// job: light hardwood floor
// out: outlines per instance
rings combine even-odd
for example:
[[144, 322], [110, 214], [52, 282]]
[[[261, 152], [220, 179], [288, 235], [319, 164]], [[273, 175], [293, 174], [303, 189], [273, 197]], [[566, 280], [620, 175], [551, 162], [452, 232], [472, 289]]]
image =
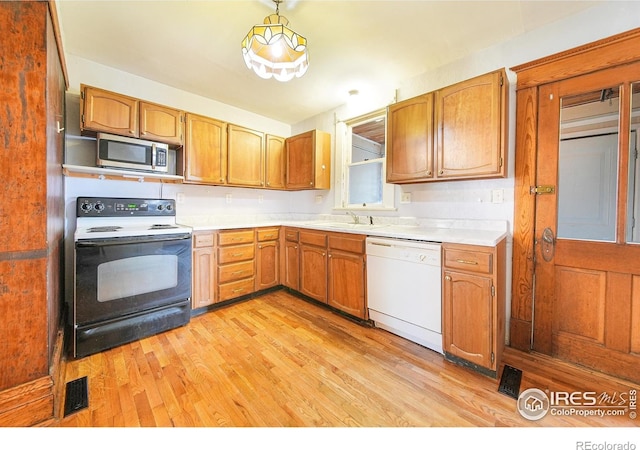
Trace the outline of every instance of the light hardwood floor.
[[[64, 427], [450, 427], [483, 427], [506, 426], [528, 427], [639, 426], [630, 416], [595, 418], [546, 416], [537, 422], [525, 419], [516, 411], [516, 400], [498, 392], [498, 381], [445, 361], [442, 355], [379, 329], [365, 327], [283, 291], [278, 291], [197, 316], [186, 326], [94, 355], [67, 363], [65, 379], [69, 381], [88, 376], [89, 407], [46, 425]], [[544, 357], [506, 351], [506, 362], [523, 370], [522, 390], [531, 387], [553, 390], [629, 390], [635, 387], [622, 381], [563, 365]]]

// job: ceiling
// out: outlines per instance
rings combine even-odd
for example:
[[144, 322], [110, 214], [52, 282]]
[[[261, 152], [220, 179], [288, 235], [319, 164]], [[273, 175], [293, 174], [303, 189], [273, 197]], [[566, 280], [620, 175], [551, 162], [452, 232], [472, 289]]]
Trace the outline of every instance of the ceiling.
[[261, 79], [245, 66], [239, 44], [250, 29], [276, 10], [272, 0], [233, 1], [155, 0], [132, 1], [56, 0], [64, 50], [67, 55], [74, 55], [289, 124], [296, 123], [346, 103], [349, 91], [355, 89], [365, 96], [369, 92], [394, 92], [399, 83], [491, 46], [595, 5], [595, 1], [434, 1], [286, 0], [280, 6], [280, 13], [290, 21], [289, 26], [308, 40], [310, 67], [304, 76], [285, 83]]

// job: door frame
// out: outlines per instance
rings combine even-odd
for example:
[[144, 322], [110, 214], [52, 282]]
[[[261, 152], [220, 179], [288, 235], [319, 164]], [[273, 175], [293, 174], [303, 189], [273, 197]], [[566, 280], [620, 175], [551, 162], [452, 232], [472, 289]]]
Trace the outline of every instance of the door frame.
[[531, 351], [532, 347], [534, 313], [534, 273], [536, 201], [536, 194], [532, 192], [536, 185], [538, 134], [538, 126], [545, 126], [543, 117], [538, 114], [538, 94], [541, 86], [547, 84], [621, 65], [640, 61], [640, 27], [633, 30], [510, 68], [517, 74], [516, 97], [516, 120], [514, 208], [513, 255], [511, 312], [510, 325], [510, 346], [523, 351]]

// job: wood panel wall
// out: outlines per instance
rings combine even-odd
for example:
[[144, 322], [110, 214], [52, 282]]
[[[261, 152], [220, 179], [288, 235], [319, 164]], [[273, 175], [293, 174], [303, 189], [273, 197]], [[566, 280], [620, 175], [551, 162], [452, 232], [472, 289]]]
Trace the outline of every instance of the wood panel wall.
[[62, 161], [63, 137], [58, 131], [55, 118], [64, 125], [64, 81], [48, 2], [0, 2], [0, 53], [2, 60], [0, 67], [0, 143], [0, 175], [2, 190], [0, 201], [0, 314], [2, 322], [0, 329], [0, 426], [25, 426], [53, 417], [53, 382], [50, 372], [60, 322], [62, 299], [62, 278], [61, 261], [64, 220], [64, 203], [61, 165]]

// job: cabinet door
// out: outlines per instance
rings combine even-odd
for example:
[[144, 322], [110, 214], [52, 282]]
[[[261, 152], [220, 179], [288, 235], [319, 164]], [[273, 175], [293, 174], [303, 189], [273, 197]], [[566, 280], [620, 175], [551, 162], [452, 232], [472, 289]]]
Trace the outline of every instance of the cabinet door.
[[107, 91], [87, 86], [81, 86], [83, 99], [81, 103], [81, 131], [88, 130], [99, 132], [103, 132], [132, 137], [139, 137], [138, 128], [138, 101], [133, 98]]
[[284, 246], [284, 278], [283, 283], [285, 286], [297, 291], [299, 290], [299, 246], [297, 241], [292, 241], [286, 240]]
[[313, 188], [314, 170], [313, 134], [310, 132], [286, 139], [286, 187], [289, 189], [308, 189]]
[[437, 178], [476, 178], [506, 176], [505, 160], [506, 134], [506, 92], [504, 71], [500, 70], [444, 88], [436, 92], [435, 108], [436, 112], [436, 120]]
[[389, 106], [387, 117], [387, 182], [394, 183], [425, 181], [433, 178], [433, 93], [428, 93], [415, 98], [400, 102]]
[[279, 241], [272, 241], [260, 242], [257, 244], [256, 263], [257, 270], [256, 279], [256, 290], [260, 290], [269, 288], [279, 284]]
[[183, 141], [183, 112], [178, 110], [164, 106], [146, 102], [139, 102], [140, 116], [140, 138], [177, 145], [181, 145]]
[[309, 245], [300, 244], [300, 292], [312, 298], [325, 303], [327, 302], [327, 253], [326, 249]]
[[186, 114], [186, 129], [184, 159], [185, 159], [184, 170], [185, 182], [208, 184], [226, 184], [226, 168], [227, 142], [226, 123], [221, 122], [207, 117], [191, 114]]
[[273, 189], [285, 189], [285, 139], [277, 136], [267, 135], [266, 137], [265, 150], [265, 187]]
[[444, 351], [452, 355], [486, 368], [496, 370], [493, 360], [494, 325], [492, 288], [492, 279], [487, 277], [445, 270], [443, 286], [443, 341]]
[[366, 283], [365, 272], [364, 255], [333, 250], [329, 252], [328, 265], [328, 281], [329, 285], [328, 300], [328, 304], [345, 312], [353, 316], [365, 319], [366, 312], [365, 301], [365, 290]]
[[215, 253], [213, 247], [195, 248], [193, 252], [192, 283], [192, 308], [194, 309], [210, 305], [215, 302], [214, 296], [216, 283], [215, 280]]
[[263, 172], [264, 162], [264, 133], [241, 127], [229, 124], [228, 129], [228, 149], [227, 160], [228, 164], [227, 175], [227, 180], [228, 184], [244, 186], [264, 186], [264, 176]]

